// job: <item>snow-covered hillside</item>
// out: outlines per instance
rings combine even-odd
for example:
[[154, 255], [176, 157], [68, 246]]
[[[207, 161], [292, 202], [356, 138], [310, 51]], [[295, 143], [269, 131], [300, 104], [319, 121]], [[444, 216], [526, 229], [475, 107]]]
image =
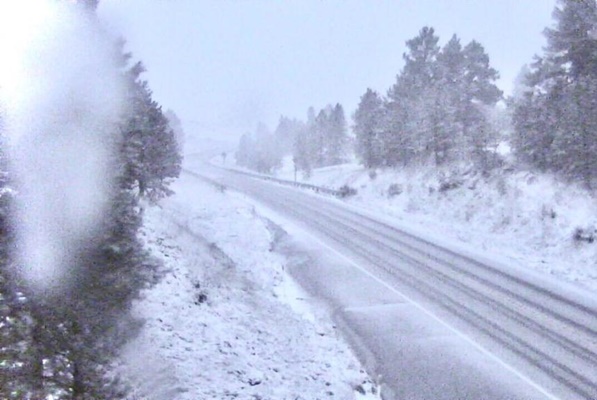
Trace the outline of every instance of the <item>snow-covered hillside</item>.
[[[597, 291], [597, 199], [582, 188], [560, 182], [548, 176], [525, 172], [503, 171], [488, 178], [464, 169], [459, 172], [409, 169], [403, 170], [381, 170], [371, 173], [355, 163], [314, 170], [311, 178], [305, 179], [299, 174], [298, 179], [307, 183], [333, 188], [347, 185], [357, 190], [357, 194], [346, 201], [394, 217], [428, 235], [467, 245], [490, 256], [495, 255], [523, 266], [547, 273]], [[285, 160], [284, 166], [277, 174], [277, 178], [294, 180], [291, 160]], [[576, 232], [586, 240], [574, 240]], [[593, 242], [588, 242], [592, 234]]]
[[293, 399], [379, 399], [371, 381], [325, 314], [309, 304], [307, 296], [284, 272], [285, 258], [273, 250], [276, 235], [250, 205], [233, 193], [224, 192], [184, 174], [175, 185], [176, 195], [162, 203], [160, 208], [147, 208], [144, 240], [152, 253], [163, 261], [165, 276], [157, 286], [145, 292], [144, 298], [135, 305], [135, 313], [145, 321], [140, 336], [127, 346], [124, 357], [126, 364], [121, 371], [135, 383], [139, 399], [268, 399], [272, 400]]

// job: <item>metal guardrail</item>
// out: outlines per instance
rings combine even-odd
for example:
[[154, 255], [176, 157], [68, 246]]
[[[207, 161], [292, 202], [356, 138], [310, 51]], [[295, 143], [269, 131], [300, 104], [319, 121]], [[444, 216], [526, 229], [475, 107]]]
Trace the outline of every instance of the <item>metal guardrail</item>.
[[337, 197], [343, 197], [342, 192], [338, 190], [317, 186], [315, 185], [298, 182], [280, 179], [273, 177], [265, 175], [234, 169], [225, 168], [229, 171], [253, 177], [258, 179], [275, 182], [279, 184], [301, 188], [311, 190], [317, 193], [322, 193], [330, 195]]
[[[296, 187], [298, 188], [311, 190], [317, 193], [321, 193], [341, 198], [346, 197], [344, 191], [304, 183], [280, 179], [273, 177], [261, 174], [230, 168], [226, 168], [222, 166], [211, 164], [212, 166], [239, 174], [244, 175], [263, 180], [270, 181], [283, 185]], [[185, 172], [202, 179], [214, 185], [218, 185], [218, 183], [208, 178], [201, 176], [194, 172], [185, 169]]]

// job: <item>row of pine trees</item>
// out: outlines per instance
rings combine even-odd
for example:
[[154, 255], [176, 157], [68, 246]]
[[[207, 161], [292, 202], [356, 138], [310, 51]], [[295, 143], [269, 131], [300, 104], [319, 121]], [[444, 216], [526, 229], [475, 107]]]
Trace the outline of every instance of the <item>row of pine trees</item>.
[[560, 0], [553, 14], [555, 26], [544, 31], [548, 42], [543, 55], [537, 56], [530, 66], [523, 69], [513, 96], [506, 99], [496, 84], [499, 74], [490, 64], [489, 56], [480, 43], [474, 40], [465, 44], [455, 35], [442, 47], [433, 27], [424, 27], [417, 36], [407, 42], [403, 68], [384, 97], [370, 88], [363, 95], [353, 116], [352, 135], [347, 132], [341, 106], [328, 107], [316, 115], [311, 108], [306, 122], [282, 117], [273, 135], [262, 123], [255, 134], [242, 136], [237, 153], [237, 164], [269, 174], [278, 167], [283, 156], [292, 155], [296, 168], [308, 176], [313, 168], [340, 163], [349, 159], [352, 151], [365, 168], [421, 166], [465, 166], [487, 174], [507, 161], [497, 148], [507, 142], [518, 167], [553, 173], [562, 178], [594, 188], [597, 183], [597, 6], [595, 0]]
[[383, 98], [370, 88], [363, 96], [354, 116], [354, 130], [356, 138], [356, 153], [363, 164], [369, 168], [432, 164], [438, 166], [457, 162], [464, 159], [473, 161], [481, 168], [486, 169], [491, 165], [490, 149], [496, 145], [499, 134], [490, 122], [489, 114], [502, 97], [502, 93], [495, 84], [499, 73], [489, 65], [489, 58], [480, 43], [473, 41], [463, 46], [456, 34], [442, 47], [438, 46], [439, 38], [432, 28], [424, 27], [418, 36], [406, 42], [408, 51], [404, 55], [405, 66], [388, 92], [387, 98]]
[[316, 113], [314, 108], [309, 108], [306, 122], [282, 116], [274, 132], [270, 132], [265, 124], [259, 123], [254, 134], [246, 134], [241, 137], [238, 150], [236, 154], [236, 160], [238, 165], [264, 173], [271, 173], [276, 169], [281, 167], [283, 156], [292, 155], [295, 169], [308, 177], [311, 173], [312, 169], [322, 167], [339, 164], [346, 161], [349, 148], [348, 144], [347, 125], [343, 107], [339, 103], [334, 106], [330, 105]]
[[[138, 237], [143, 220], [143, 204], [170, 195], [169, 184], [179, 175], [181, 164], [180, 144], [160, 106], [152, 97], [148, 84], [140, 77], [144, 71], [141, 63], [131, 64], [131, 55], [123, 51], [123, 43], [114, 43], [118, 59], [113, 62], [126, 84], [126, 111], [121, 115], [118, 129], [114, 133], [112, 173], [116, 178], [111, 188], [109, 209], [93, 240], [86, 244], [70, 272], [73, 283], [66, 292], [51, 296], [38, 296], [18, 276], [19, 265], [11, 250], [16, 246], [12, 204], [19, 193], [11, 190], [11, 176], [4, 153], [2, 159], [0, 209], [0, 399], [126, 399], [127, 387], [109, 374], [110, 365], [121, 346], [137, 332], [141, 324], [130, 315], [131, 304], [141, 290], [155, 283], [158, 276], [158, 263], [149, 256]], [[97, 0], [80, 0], [81, 4], [94, 14]], [[90, 23], [99, 22], [92, 17]]]

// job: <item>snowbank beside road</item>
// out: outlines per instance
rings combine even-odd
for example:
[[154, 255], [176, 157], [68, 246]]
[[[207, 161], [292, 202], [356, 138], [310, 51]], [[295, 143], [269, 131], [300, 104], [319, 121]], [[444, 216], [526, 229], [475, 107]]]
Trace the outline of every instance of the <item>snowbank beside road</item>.
[[127, 374], [136, 382], [139, 397], [151, 399], [299, 399], [378, 399], [373, 386], [346, 343], [341, 340], [331, 322], [308, 303], [305, 294], [284, 274], [284, 257], [272, 251], [273, 233], [247, 203], [191, 177], [183, 175], [174, 188], [177, 194], [163, 203], [161, 208], [149, 208], [146, 212], [145, 240], [152, 253], [162, 259], [166, 273], [164, 279], [155, 287], [147, 291], [135, 307], [135, 312], [146, 321], [139, 337], [126, 348]]

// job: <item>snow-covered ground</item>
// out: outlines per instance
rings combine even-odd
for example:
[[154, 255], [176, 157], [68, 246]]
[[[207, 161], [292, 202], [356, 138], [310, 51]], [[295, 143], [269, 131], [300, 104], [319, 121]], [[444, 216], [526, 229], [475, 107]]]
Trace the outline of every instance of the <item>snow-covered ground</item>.
[[[381, 214], [386, 214], [433, 236], [460, 243], [488, 256], [495, 255], [525, 267], [553, 275], [597, 292], [597, 239], [592, 243], [574, 240], [573, 235], [578, 228], [597, 236], [597, 199], [582, 188], [560, 182], [549, 176], [523, 172], [506, 171], [488, 178], [465, 170], [436, 172], [429, 170], [377, 170], [374, 175], [355, 163], [314, 170], [311, 178], [305, 179], [299, 174], [298, 179], [306, 183], [333, 188], [347, 185], [357, 190], [357, 194], [346, 201]], [[277, 178], [293, 180], [294, 174], [290, 160], [285, 160], [284, 166], [277, 174]]]
[[145, 292], [143, 297], [135, 306], [134, 312], [146, 322], [140, 335], [124, 350], [122, 372], [137, 388], [135, 398], [184, 400], [211, 399], [305, 399], [379, 399], [379, 393], [324, 311], [310, 304], [307, 296], [284, 271], [285, 258], [274, 250], [276, 235], [268, 222], [255, 213], [254, 209], [238, 195], [221, 191], [184, 174], [175, 185], [176, 195], [162, 202], [160, 208], [147, 208], [143, 238], [152, 253], [163, 261], [165, 276], [157, 286]]

